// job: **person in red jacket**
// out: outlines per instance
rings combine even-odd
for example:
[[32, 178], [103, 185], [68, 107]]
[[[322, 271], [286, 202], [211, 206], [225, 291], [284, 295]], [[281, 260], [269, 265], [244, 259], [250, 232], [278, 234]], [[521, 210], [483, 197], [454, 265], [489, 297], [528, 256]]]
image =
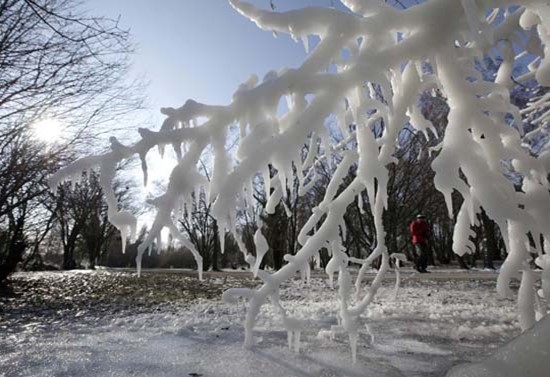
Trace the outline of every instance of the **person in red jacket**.
[[410, 225], [410, 230], [412, 237], [412, 242], [414, 246], [416, 254], [416, 268], [419, 272], [424, 273], [429, 272], [426, 270], [428, 261], [428, 242], [430, 235], [430, 229], [428, 224], [425, 220], [425, 215], [418, 214], [416, 218]]

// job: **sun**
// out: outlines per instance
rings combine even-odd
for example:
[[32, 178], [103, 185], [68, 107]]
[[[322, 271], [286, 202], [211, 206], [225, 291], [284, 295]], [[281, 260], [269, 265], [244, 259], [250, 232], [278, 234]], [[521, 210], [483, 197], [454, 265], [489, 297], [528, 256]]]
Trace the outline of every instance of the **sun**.
[[48, 118], [38, 121], [31, 126], [34, 136], [41, 141], [48, 143], [53, 143], [59, 141], [61, 138], [63, 128], [60, 122], [55, 119]]

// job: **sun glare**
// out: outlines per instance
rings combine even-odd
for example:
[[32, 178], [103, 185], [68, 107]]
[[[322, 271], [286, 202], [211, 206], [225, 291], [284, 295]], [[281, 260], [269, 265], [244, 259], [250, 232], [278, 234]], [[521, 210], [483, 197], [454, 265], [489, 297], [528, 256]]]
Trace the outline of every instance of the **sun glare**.
[[53, 119], [43, 119], [33, 124], [32, 129], [35, 136], [40, 140], [47, 143], [53, 143], [57, 141], [61, 138], [62, 131], [62, 127], [61, 123], [57, 120]]

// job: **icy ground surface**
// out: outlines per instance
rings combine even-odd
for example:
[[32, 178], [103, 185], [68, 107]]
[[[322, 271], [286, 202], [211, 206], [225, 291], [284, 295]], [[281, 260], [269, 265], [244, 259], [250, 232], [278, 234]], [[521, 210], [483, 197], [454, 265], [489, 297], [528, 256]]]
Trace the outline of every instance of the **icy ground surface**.
[[[281, 293], [282, 304], [294, 315], [308, 319], [311, 325], [302, 335], [301, 351], [298, 355], [287, 348], [287, 335], [270, 305], [264, 306], [260, 314], [255, 348], [251, 350], [242, 349], [244, 304], [228, 305], [221, 302], [219, 295], [223, 288], [254, 283], [241, 277], [217, 275], [201, 283], [190, 277], [171, 274], [147, 274], [139, 281], [130, 273], [93, 272], [85, 273], [21, 273], [13, 279], [20, 300], [2, 298], [0, 316], [0, 376], [278, 376], [441, 376], [454, 365], [483, 359], [519, 332], [515, 302], [497, 299], [494, 279], [470, 280], [443, 279], [427, 276], [404, 277], [398, 300], [393, 301], [393, 280], [387, 279], [365, 318], [360, 333], [357, 365], [351, 366], [347, 337], [340, 333], [331, 341], [329, 329], [335, 324], [338, 304], [325, 279], [314, 278], [310, 286], [302, 287], [298, 279], [287, 283]], [[42, 292], [43, 298], [30, 300], [32, 291]]]

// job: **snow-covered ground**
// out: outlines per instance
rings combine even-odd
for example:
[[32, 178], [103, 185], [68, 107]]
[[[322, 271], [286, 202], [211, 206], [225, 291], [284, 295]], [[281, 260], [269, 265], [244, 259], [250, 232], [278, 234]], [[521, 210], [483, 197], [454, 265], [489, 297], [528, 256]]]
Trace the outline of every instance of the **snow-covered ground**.
[[[256, 332], [256, 344], [250, 351], [242, 347], [244, 333], [242, 323], [245, 313], [244, 303], [233, 305], [223, 304], [219, 298], [176, 301], [168, 305], [158, 305], [138, 314], [113, 310], [103, 316], [75, 315], [71, 318], [45, 324], [40, 321], [28, 323], [15, 333], [0, 327], [0, 376], [263, 376], [442, 376], [454, 365], [484, 359], [497, 347], [519, 334], [515, 301], [497, 299], [494, 279], [478, 280], [433, 279], [428, 275], [421, 280], [404, 278], [397, 301], [393, 297], [393, 281], [385, 282], [363, 322], [360, 333], [357, 364], [352, 365], [347, 336], [339, 334], [331, 340], [331, 326], [336, 324], [337, 296], [328, 286], [327, 280], [315, 277], [309, 286], [302, 287], [299, 279], [286, 283], [281, 292], [281, 301], [291, 314], [306, 319], [311, 326], [301, 334], [301, 350], [297, 354], [287, 348], [287, 336], [275, 311], [268, 304], [262, 308]], [[209, 278], [208, 284], [223, 284], [225, 277]]]

